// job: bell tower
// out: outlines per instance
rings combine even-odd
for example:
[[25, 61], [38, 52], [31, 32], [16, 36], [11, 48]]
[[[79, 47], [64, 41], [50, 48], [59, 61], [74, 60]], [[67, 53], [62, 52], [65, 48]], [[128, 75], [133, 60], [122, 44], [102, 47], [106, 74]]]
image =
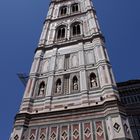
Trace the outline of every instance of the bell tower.
[[127, 117], [119, 97], [111, 66], [105, 46], [105, 42], [104, 37], [100, 29], [97, 18], [95, 8], [94, 8], [91, 0], [52, 0], [50, 4], [49, 11], [44, 23], [43, 29], [38, 46], [36, 49], [28, 80], [23, 98], [19, 112], [15, 118], [15, 122], [13, 131], [11, 135], [11, 140], [133, 140]]

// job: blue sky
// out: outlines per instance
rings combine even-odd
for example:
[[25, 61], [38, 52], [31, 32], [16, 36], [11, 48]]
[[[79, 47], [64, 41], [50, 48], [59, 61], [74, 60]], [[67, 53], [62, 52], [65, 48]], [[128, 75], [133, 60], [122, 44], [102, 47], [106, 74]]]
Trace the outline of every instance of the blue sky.
[[[0, 103], [0, 140], [8, 140], [13, 124], [15, 115], [18, 111], [22, 98], [24, 90], [24, 87], [19, 80], [16, 74], [20, 72], [28, 73], [33, 59], [34, 51], [37, 46], [40, 35], [43, 25], [44, 20], [47, 14], [49, 2], [48, 0], [0, 0], [0, 64]], [[139, 64], [140, 57], [139, 53], [140, 51], [140, 47], [139, 43], [140, 39], [140, 15], [139, 17], [140, 10], [139, 6], [140, 4], [140, 0], [94, 0], [94, 4], [96, 8], [97, 14], [102, 31], [106, 39], [106, 44], [116, 79], [116, 81], [125, 81], [131, 79], [140, 79], [140, 62]]]

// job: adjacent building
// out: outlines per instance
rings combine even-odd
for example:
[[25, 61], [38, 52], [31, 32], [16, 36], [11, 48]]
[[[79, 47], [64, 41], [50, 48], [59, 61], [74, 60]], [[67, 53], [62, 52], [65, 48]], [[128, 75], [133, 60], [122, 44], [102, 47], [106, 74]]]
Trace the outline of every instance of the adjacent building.
[[128, 81], [119, 83], [117, 83], [120, 96], [122, 104], [123, 103], [125, 107], [125, 109], [129, 119], [130, 125], [134, 139], [135, 140], [140, 140], [140, 80], [132, 80]]

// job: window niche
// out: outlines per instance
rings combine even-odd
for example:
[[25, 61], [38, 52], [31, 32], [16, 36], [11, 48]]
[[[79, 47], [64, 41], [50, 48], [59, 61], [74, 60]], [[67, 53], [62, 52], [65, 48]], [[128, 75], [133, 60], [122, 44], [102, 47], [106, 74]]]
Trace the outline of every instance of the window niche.
[[56, 36], [56, 40], [64, 40], [66, 37], [66, 26], [64, 25], [62, 25], [57, 28]]

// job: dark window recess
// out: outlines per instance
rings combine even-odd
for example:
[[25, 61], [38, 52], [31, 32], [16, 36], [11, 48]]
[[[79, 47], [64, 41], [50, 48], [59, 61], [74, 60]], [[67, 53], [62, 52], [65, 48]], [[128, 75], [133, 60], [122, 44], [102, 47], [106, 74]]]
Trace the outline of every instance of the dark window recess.
[[65, 6], [61, 8], [60, 11], [60, 15], [63, 16], [67, 14], [67, 7]]
[[122, 98], [125, 100], [123, 100], [125, 105], [126, 103], [127, 105], [127, 101], [126, 98]]
[[80, 23], [76, 23], [78, 24], [74, 24], [72, 30], [72, 34], [73, 36], [80, 35], [81, 34]]
[[58, 30], [57, 35], [57, 39], [64, 39], [65, 37], [65, 27], [60, 27]]
[[76, 4], [73, 4], [71, 7], [72, 12], [74, 13], [79, 11], [79, 6], [76, 2]]
[[140, 96], [138, 94], [137, 98], [140, 103]]

